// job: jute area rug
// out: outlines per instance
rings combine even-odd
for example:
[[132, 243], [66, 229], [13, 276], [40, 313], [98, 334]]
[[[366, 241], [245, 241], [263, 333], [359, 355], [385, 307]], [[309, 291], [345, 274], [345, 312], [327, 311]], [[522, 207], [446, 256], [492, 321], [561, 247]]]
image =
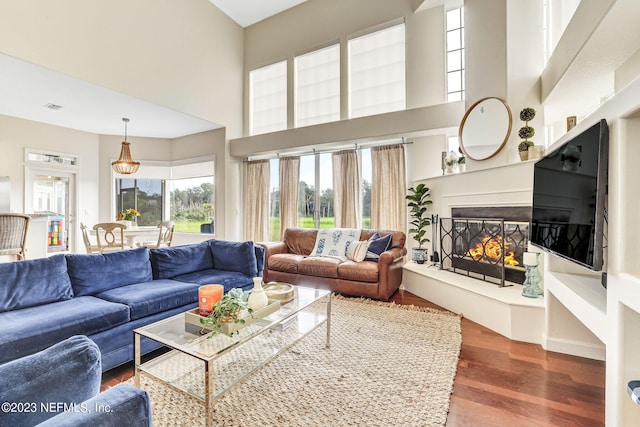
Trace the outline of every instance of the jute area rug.
[[[460, 318], [453, 314], [432, 309], [375, 302], [368, 300], [334, 297], [333, 304], [331, 348], [325, 349], [326, 329], [321, 326], [223, 395], [216, 403], [215, 425], [224, 426], [436, 426], [445, 425], [461, 344]], [[141, 387], [150, 393], [154, 426], [204, 426], [204, 408], [201, 402], [169, 388], [161, 383], [143, 376]], [[202, 371], [202, 366], [193, 368]]]

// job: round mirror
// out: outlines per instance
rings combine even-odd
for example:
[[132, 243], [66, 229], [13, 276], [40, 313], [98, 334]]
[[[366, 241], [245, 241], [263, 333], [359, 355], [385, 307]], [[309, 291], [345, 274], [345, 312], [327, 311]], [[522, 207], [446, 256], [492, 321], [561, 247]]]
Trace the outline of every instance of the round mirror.
[[508, 106], [503, 100], [493, 97], [488, 97], [480, 100], [473, 104], [466, 112], [460, 125], [459, 132], [460, 146], [467, 157], [476, 160], [485, 160], [497, 154], [507, 141], [511, 132], [512, 118], [511, 112]]

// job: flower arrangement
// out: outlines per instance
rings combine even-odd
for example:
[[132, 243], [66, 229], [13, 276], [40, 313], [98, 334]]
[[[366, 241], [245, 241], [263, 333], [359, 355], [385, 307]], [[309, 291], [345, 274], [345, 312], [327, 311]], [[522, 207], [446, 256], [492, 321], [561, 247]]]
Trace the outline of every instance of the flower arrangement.
[[138, 217], [140, 216], [140, 213], [136, 210], [132, 208], [128, 209], [126, 209], [119, 212], [118, 211], [117, 220], [133, 221]]
[[[247, 321], [242, 317], [244, 312], [251, 315], [253, 311], [248, 305], [249, 292], [238, 288], [233, 288], [226, 294], [213, 306], [213, 310], [209, 316], [201, 318], [200, 321], [206, 328], [212, 330], [214, 334], [221, 331], [223, 323], [232, 323], [243, 324]], [[234, 331], [231, 335], [239, 331]]]

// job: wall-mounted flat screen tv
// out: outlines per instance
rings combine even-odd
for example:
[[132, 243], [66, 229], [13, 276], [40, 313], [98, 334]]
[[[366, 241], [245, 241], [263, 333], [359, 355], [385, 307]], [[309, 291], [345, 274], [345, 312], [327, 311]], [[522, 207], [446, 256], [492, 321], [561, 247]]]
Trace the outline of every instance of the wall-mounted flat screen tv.
[[530, 242], [543, 249], [596, 271], [601, 271], [603, 264], [603, 238], [606, 216], [606, 199], [608, 176], [608, 141], [609, 133], [606, 121], [604, 119], [563, 144], [535, 163], [534, 172], [532, 222], [530, 229]]

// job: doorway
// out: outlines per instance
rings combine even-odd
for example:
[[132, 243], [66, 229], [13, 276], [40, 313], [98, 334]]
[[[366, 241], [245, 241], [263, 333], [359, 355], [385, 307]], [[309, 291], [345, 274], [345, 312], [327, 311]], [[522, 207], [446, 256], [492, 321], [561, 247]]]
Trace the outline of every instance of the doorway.
[[48, 254], [60, 252], [76, 252], [75, 225], [75, 214], [76, 210], [75, 195], [75, 173], [55, 170], [28, 168], [27, 175], [25, 205], [25, 212], [37, 214], [45, 214], [49, 215], [47, 235], [47, 250]]

